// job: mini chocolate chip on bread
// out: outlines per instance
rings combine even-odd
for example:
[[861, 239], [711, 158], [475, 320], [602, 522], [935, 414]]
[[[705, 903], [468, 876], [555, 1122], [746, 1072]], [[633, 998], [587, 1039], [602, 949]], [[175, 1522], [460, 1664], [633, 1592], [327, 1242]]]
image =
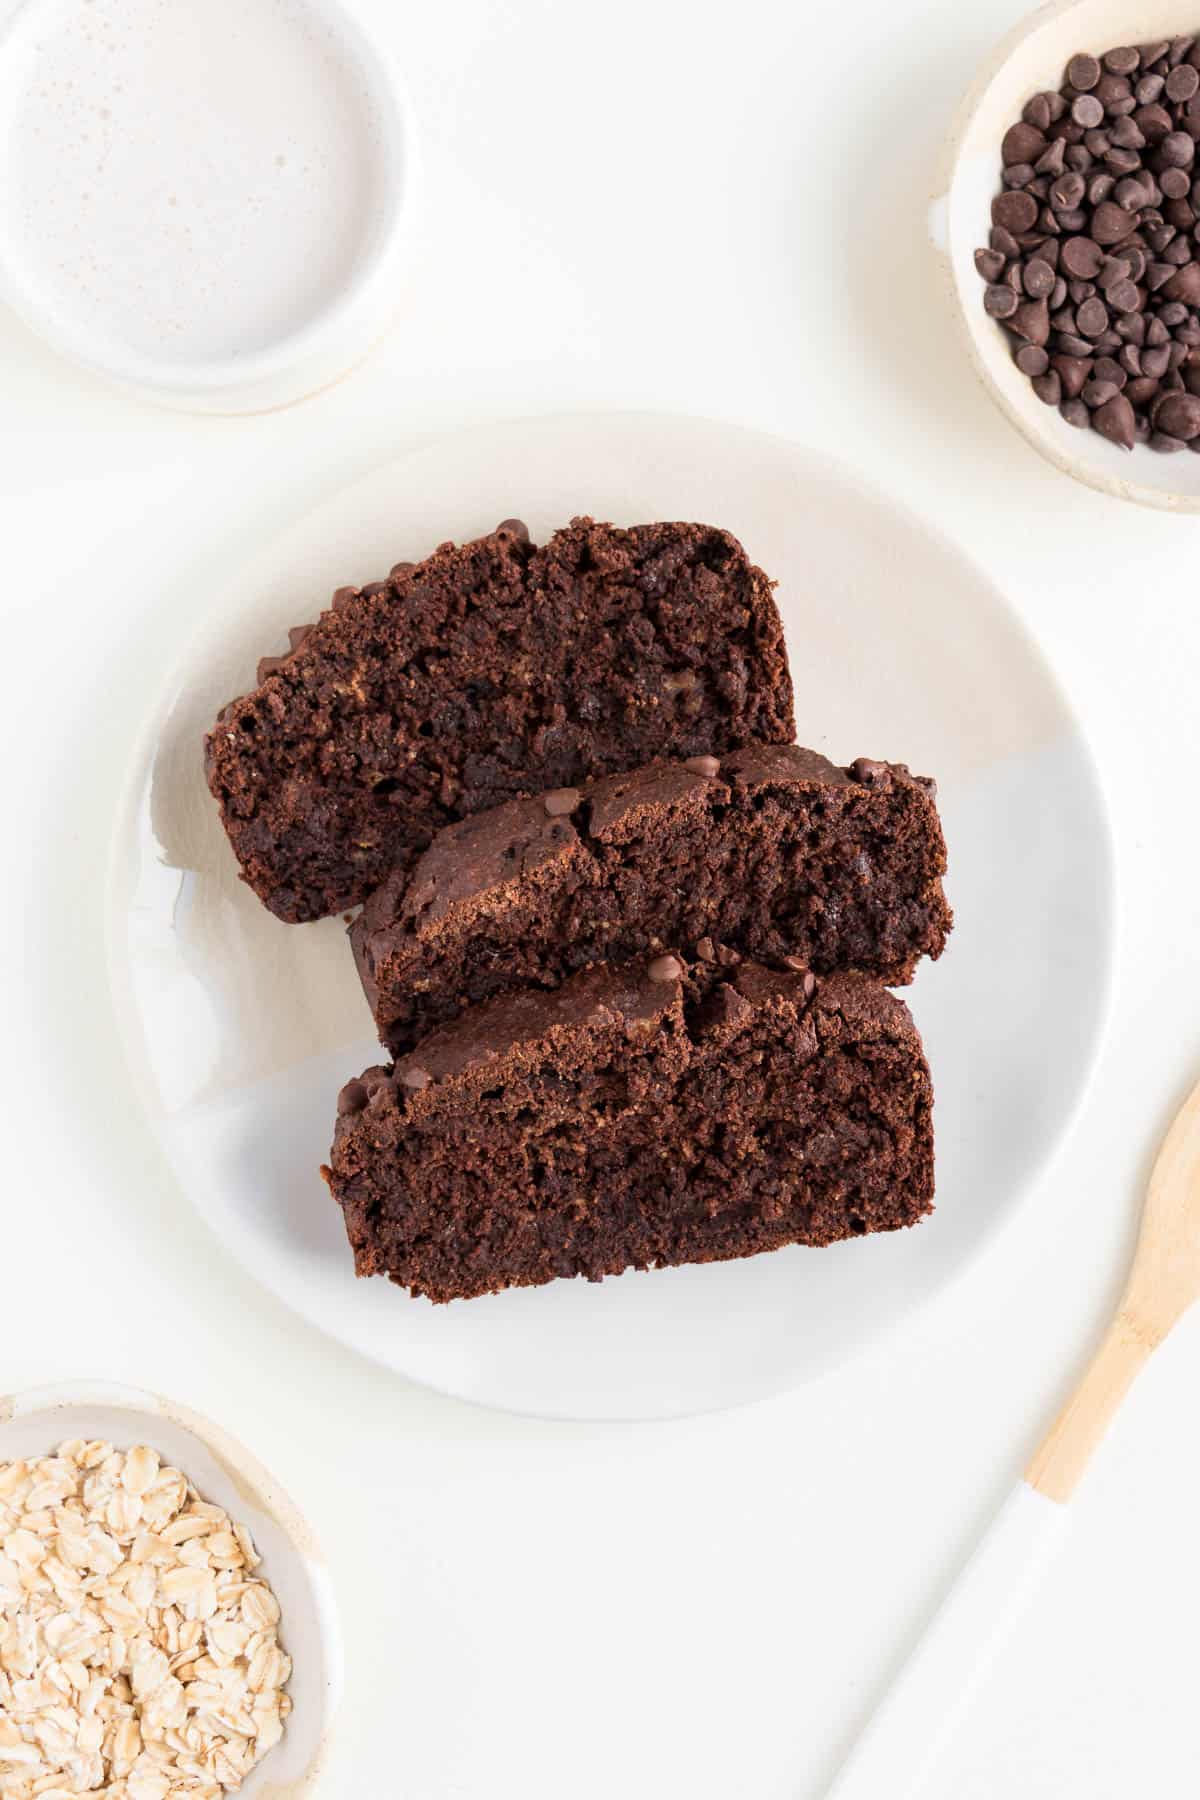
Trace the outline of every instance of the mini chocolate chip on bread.
[[277, 917], [294, 923], [335, 913], [362, 901], [392, 866], [424, 848], [442, 825], [517, 797], [640, 765], [660, 757], [729, 752], [751, 741], [788, 742], [794, 735], [791, 683], [771, 584], [729, 533], [703, 524], [667, 523], [621, 529], [582, 518], [537, 548], [517, 520], [470, 544], [445, 544], [420, 565], [396, 565], [387, 580], [339, 590], [314, 626], [293, 631], [290, 651], [260, 663], [258, 688], [225, 707], [207, 740], [207, 777], [245, 880]]
[[471, 1008], [391, 1069], [372, 1069], [343, 1089], [327, 1181], [343, 1213], [358, 1275], [384, 1274], [413, 1293], [440, 1302], [581, 1275], [593, 1280], [625, 1270], [739, 1258], [791, 1244], [817, 1245], [915, 1223], [931, 1209], [933, 1190], [932, 1094], [920, 1040], [905, 1005], [867, 977], [769, 971], [747, 962], [728, 979], [686, 984], [680, 959], [666, 955], [647, 965], [585, 970], [552, 993], [523, 991]]
[[350, 933], [360, 974], [382, 1039], [396, 1058], [479, 1000], [525, 987], [551, 989], [593, 962], [625, 963], [674, 948], [709, 962], [729, 964], [745, 956], [783, 967], [795, 961], [822, 974], [852, 968], [891, 983], [908, 982], [920, 956], [940, 956], [952, 919], [940, 883], [947, 859], [931, 783], [898, 766], [862, 760], [846, 770], [799, 746], [754, 746], [729, 754], [658, 764], [497, 808], [443, 829], [413, 866], [396, 869], [369, 899]]

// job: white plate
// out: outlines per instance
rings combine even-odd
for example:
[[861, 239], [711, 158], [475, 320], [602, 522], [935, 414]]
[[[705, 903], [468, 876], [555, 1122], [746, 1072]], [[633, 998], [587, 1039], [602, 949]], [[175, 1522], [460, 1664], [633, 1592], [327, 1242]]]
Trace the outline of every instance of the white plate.
[[[1109, 984], [1113, 883], [1109, 839], [1095, 772], [1077, 725], [1035, 646], [986, 578], [938, 535], [797, 446], [713, 423], [628, 414], [508, 423], [450, 438], [366, 477], [317, 510], [223, 584], [224, 604], [179, 667], [150, 723], [117, 840], [109, 922], [112, 982], [149, 1118], [189, 1195], [234, 1255], [280, 1296], [331, 1335], [422, 1383], [488, 1405], [569, 1417], [664, 1417], [747, 1401], [828, 1369], [928, 1300], [975, 1257], [1045, 1164], [1077, 1106], [1098, 1044]], [[814, 1251], [795, 1248], [745, 1262], [550, 1286], [437, 1308], [382, 1281], [355, 1282], [339, 1216], [316, 1170], [328, 1153], [337, 1087], [378, 1055], [340, 921], [284, 927], [241, 884], [202, 775], [202, 735], [223, 702], [252, 685], [257, 656], [283, 648], [287, 627], [313, 618], [333, 589], [519, 514], [538, 538], [581, 511], [622, 523], [687, 517], [728, 526], [774, 577], [789, 640], [801, 740], [845, 763], [860, 754], [902, 761], [939, 779], [958, 926], [941, 963], [923, 968], [910, 994], [937, 1086], [938, 1212], [914, 1231]], [[212, 613], [211, 586], [194, 614]]]
[[314, 1792], [322, 1772], [342, 1685], [342, 1647], [331, 1582], [323, 1559], [302, 1516], [265, 1470], [229, 1435], [206, 1419], [157, 1395], [106, 1383], [80, 1382], [0, 1397], [0, 1462], [47, 1455], [67, 1438], [103, 1439], [125, 1449], [144, 1442], [189, 1477], [201, 1494], [248, 1528], [262, 1560], [260, 1572], [272, 1588], [281, 1606], [280, 1640], [294, 1661], [289, 1690], [294, 1707], [282, 1740], [248, 1776], [240, 1792], [243, 1800], [299, 1800]]

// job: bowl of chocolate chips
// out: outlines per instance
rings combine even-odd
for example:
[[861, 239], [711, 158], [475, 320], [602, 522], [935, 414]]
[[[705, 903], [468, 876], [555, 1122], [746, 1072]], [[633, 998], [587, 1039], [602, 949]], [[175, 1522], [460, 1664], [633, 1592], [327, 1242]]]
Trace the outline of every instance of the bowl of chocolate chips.
[[978, 374], [1012, 423], [1052, 464], [1101, 491], [1174, 511], [1200, 511], [1200, 0], [1153, 0], [1134, 6], [1106, 0], [1062, 0], [1035, 13], [1000, 45], [965, 100], [949, 151], [943, 195], [931, 217]]

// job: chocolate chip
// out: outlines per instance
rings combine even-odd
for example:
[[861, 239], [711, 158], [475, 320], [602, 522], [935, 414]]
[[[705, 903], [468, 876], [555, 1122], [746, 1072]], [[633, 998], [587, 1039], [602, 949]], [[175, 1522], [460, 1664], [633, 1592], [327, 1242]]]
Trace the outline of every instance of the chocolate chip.
[[1050, 331], [1048, 306], [1045, 299], [1027, 301], [1017, 306], [1008, 323], [1008, 328], [1027, 341], [1043, 347], [1048, 342]]
[[1069, 424], [1077, 428], [1085, 428], [1091, 425], [1092, 417], [1085, 403], [1079, 398], [1072, 398], [1062, 402], [1059, 409], [1060, 416]]
[[1171, 115], [1161, 105], [1153, 104], [1138, 109], [1133, 116], [1135, 121], [1148, 143], [1157, 143], [1170, 132], [1172, 125]]
[[346, 1084], [338, 1095], [336, 1108], [338, 1117], [351, 1116], [365, 1109], [368, 1101], [367, 1091], [362, 1081], [356, 1078]]
[[1117, 393], [1091, 415], [1094, 428], [1104, 437], [1125, 450], [1131, 450], [1134, 442], [1134, 417], [1132, 405], [1123, 393]]
[[1080, 335], [1090, 339], [1098, 339], [1108, 327], [1109, 315], [1104, 303], [1097, 298], [1092, 298], [1084, 302], [1077, 310], [1077, 328]]
[[1029, 261], [1024, 265], [1023, 282], [1025, 293], [1033, 298], [1046, 298], [1052, 293], [1055, 282], [1054, 272], [1048, 263], [1039, 257]]
[[1064, 394], [1071, 399], [1078, 397], [1089, 379], [1093, 368], [1092, 362], [1086, 358], [1064, 355], [1057, 355], [1052, 358], [1052, 365], [1059, 376]]
[[862, 784], [870, 785], [885, 776], [890, 776], [891, 772], [888, 763], [874, 759], [859, 757], [851, 764], [849, 772]]
[[993, 223], [1015, 234], [1029, 231], [1036, 221], [1038, 212], [1036, 200], [1030, 195], [1020, 192], [1008, 191], [995, 197], [991, 209]]
[[527, 543], [531, 540], [528, 526], [520, 518], [509, 518], [501, 521], [497, 527], [494, 535], [498, 538], [503, 538], [518, 542]]
[[1145, 147], [1145, 137], [1132, 117], [1123, 117], [1114, 121], [1110, 131], [1110, 136], [1113, 146], [1127, 150], [1136, 151]]
[[334, 591], [331, 601], [332, 608], [337, 612], [341, 612], [353, 601], [357, 599], [359, 590], [351, 586], [342, 586]]
[[1167, 301], [1180, 301], [1190, 306], [1200, 305], [1200, 262], [1190, 261], [1177, 269], [1163, 286], [1161, 292]]
[[671, 954], [665, 954], [652, 960], [647, 967], [647, 975], [653, 983], [665, 983], [680, 979], [685, 971], [683, 965], [677, 957]]
[[1080, 95], [1072, 104], [1071, 115], [1075, 123], [1085, 128], [1093, 128], [1099, 126], [1104, 117], [1104, 108], [1099, 99], [1090, 93]]
[[1092, 279], [1099, 271], [1104, 261], [1104, 253], [1092, 239], [1081, 236], [1073, 236], [1062, 245], [1061, 262], [1068, 274], [1077, 279]]
[[394, 580], [410, 573], [418, 566], [410, 561], [401, 561], [393, 565], [389, 572], [389, 579]]
[[398, 1071], [402, 1083], [405, 1088], [415, 1091], [421, 1091], [427, 1088], [431, 1083], [433, 1078], [429, 1072], [418, 1065], [408, 1065]]
[[720, 774], [720, 764], [719, 759], [712, 755], [702, 754], [685, 760], [684, 766], [690, 771], [711, 780]]
[[709, 964], [716, 962], [716, 951], [711, 937], [706, 936], [697, 941], [695, 948], [696, 955], [699, 960]]
[[1087, 53], [1078, 53], [1067, 62], [1065, 74], [1066, 81], [1081, 94], [1093, 89], [1097, 84], [1101, 75], [1101, 64], [1095, 56]]
[[1036, 160], [1035, 165], [1036, 173], [1053, 178], [1061, 174], [1064, 168], [1067, 145], [1060, 139], [1054, 139]]
[[1039, 376], [1045, 373], [1049, 365], [1049, 358], [1045, 349], [1031, 344], [1022, 344], [1016, 352], [1014, 360], [1023, 373], [1031, 377]]
[[996, 283], [1005, 270], [1005, 258], [1000, 252], [989, 249], [977, 249], [974, 254], [975, 267], [980, 276], [989, 283]]
[[984, 305], [986, 310], [992, 317], [1003, 320], [1011, 318], [1015, 313], [1019, 304], [1017, 296], [1010, 286], [1000, 284], [992, 284], [985, 290]]
[[1087, 185], [1085, 178], [1080, 172], [1068, 171], [1060, 176], [1053, 184], [1049, 195], [1052, 206], [1060, 210], [1068, 210], [1078, 206], [1086, 193]]
[[1104, 404], [1120, 391], [1118, 384], [1110, 381], [1092, 380], [1082, 390], [1082, 398], [1087, 406], [1094, 409]]
[[1056, 371], [1052, 369], [1033, 379], [1032, 386], [1036, 395], [1045, 404], [1058, 407], [1062, 397], [1062, 389], [1060, 379]]
[[1136, 312], [1140, 304], [1140, 292], [1134, 282], [1127, 278], [1114, 283], [1106, 292], [1106, 297], [1109, 307], [1120, 313]]
[[549, 817], [564, 816], [573, 812], [580, 805], [581, 797], [579, 789], [571, 787], [547, 791], [542, 795], [544, 810]]
[[1155, 429], [1183, 442], [1188, 442], [1200, 436], [1200, 399], [1189, 392], [1177, 393], [1173, 392], [1166, 395], [1156, 407], [1153, 414], [1153, 422]]
[[1002, 161], [1006, 164], [1033, 164], [1046, 148], [1046, 139], [1043, 131], [1025, 121], [1010, 126], [1002, 141], [1001, 151]]
[[1165, 92], [1168, 99], [1177, 104], [1189, 102], [1200, 90], [1200, 74], [1190, 63], [1175, 67], [1168, 76], [1165, 83]]
[[1105, 53], [1103, 61], [1105, 68], [1112, 72], [1123, 76], [1131, 74], [1138, 68], [1140, 59], [1138, 49], [1121, 45]]
[[1098, 245], [1107, 245], [1119, 242], [1136, 228], [1138, 217], [1110, 200], [1104, 200], [1097, 206], [1091, 220], [1091, 236]]

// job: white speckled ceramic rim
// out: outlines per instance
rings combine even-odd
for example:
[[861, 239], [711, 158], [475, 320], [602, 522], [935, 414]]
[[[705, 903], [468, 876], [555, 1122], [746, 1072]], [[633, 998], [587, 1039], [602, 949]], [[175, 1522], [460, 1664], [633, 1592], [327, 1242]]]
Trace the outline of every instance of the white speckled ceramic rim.
[[[0, 218], [0, 298], [33, 332], [55, 350], [96, 374], [158, 404], [200, 412], [254, 412], [287, 406], [335, 382], [365, 357], [393, 320], [407, 223], [415, 204], [418, 158], [411, 108], [393, 59], [353, 12], [336, 0], [305, 0], [311, 11], [329, 24], [341, 52], [371, 97], [373, 119], [379, 131], [379, 152], [374, 160], [382, 197], [370, 250], [347, 272], [347, 279], [313, 320], [257, 352], [230, 358], [164, 362], [114, 349], [111, 341], [99, 342], [75, 318], [48, 311], [37, 298]], [[58, 0], [20, 0], [6, 19], [0, 2], [0, 59], [8, 58]]]
[[343, 1681], [342, 1643], [331, 1580], [310, 1530], [297, 1508], [263, 1467], [224, 1430], [188, 1409], [159, 1395], [90, 1380], [34, 1389], [0, 1398], [0, 1461], [48, 1453], [61, 1441], [74, 1437], [105, 1438], [122, 1447], [144, 1441], [185, 1473], [202, 1493], [249, 1527], [262, 1559], [262, 1571], [281, 1603], [281, 1639], [295, 1666], [289, 1689], [295, 1706], [283, 1738], [247, 1779], [240, 1791], [246, 1800], [299, 1800], [314, 1793], [323, 1769]]
[[1012, 425], [1056, 468], [1102, 493], [1177, 513], [1200, 511], [1200, 456], [1156, 454], [1141, 446], [1126, 454], [1091, 431], [1072, 427], [1034, 394], [1030, 381], [1015, 368], [1006, 334], [983, 311], [981, 282], [973, 266], [973, 251], [987, 242], [990, 200], [998, 185], [1002, 136], [1033, 92], [1059, 85], [1068, 56], [1084, 49], [1100, 54], [1117, 45], [1194, 34], [1200, 26], [1200, 9], [1194, 0], [1052, 0], [1017, 26], [992, 52], [962, 103], [940, 169], [930, 213], [930, 228], [977, 375]]

